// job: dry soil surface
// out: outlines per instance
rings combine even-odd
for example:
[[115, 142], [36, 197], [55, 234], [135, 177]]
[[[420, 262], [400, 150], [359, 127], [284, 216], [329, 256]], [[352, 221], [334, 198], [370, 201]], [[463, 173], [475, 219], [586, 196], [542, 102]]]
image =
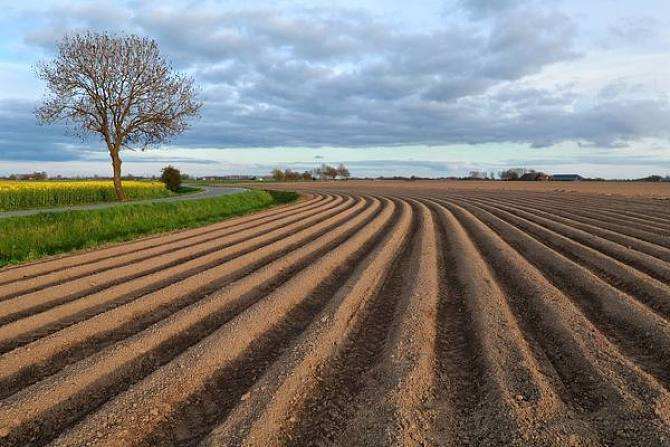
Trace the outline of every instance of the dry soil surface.
[[0, 445], [109, 446], [140, 445], [266, 446], [283, 445], [437, 445], [670, 446], [670, 206], [666, 200], [547, 191], [508, 191], [446, 187], [436, 182], [350, 182], [276, 187], [306, 189], [304, 201], [204, 227], [0, 270]]
[[[601, 195], [618, 197], [664, 199], [670, 199], [670, 182], [595, 181], [542, 181], [536, 182], [514, 181], [467, 181], [445, 180], [389, 181], [352, 180], [345, 182], [338, 181], [332, 182], [318, 182], [316, 188], [329, 190], [342, 188], [346, 183], [346, 189], [350, 191], [369, 191], [374, 190], [379, 193], [388, 193], [393, 195], [396, 191], [430, 193], [440, 193], [446, 191], [512, 191]], [[298, 184], [294, 183], [287, 183], [282, 185], [288, 189], [303, 188], [314, 189], [315, 183]], [[247, 183], [246, 186], [258, 187], [258, 183]]]

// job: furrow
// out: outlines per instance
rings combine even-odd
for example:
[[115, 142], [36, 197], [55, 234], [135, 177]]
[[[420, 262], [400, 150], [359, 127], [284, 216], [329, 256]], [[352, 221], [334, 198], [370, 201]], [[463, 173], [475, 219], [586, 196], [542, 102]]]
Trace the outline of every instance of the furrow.
[[[273, 219], [259, 225], [251, 225], [246, 228], [235, 227], [229, 232], [224, 230], [226, 234], [208, 241], [196, 242], [174, 250], [169, 250], [159, 256], [150, 256], [146, 260], [121, 265], [112, 271], [105, 269], [99, 272], [93, 269], [89, 276], [85, 274], [61, 281], [48, 288], [61, 287], [72, 288], [85, 282], [92, 277], [99, 277], [106, 278], [110, 276], [115, 277], [114, 273], [121, 272], [131, 278], [150, 273], [161, 267], [166, 268], [197, 257], [211, 253], [217, 249], [224, 248], [232, 242], [237, 241], [240, 234], [250, 234], [259, 233], [287, 222], [295, 221], [295, 216], [310, 216], [318, 214], [322, 209], [330, 209], [341, 204], [345, 198], [341, 196], [337, 196], [331, 201], [325, 201], [318, 205], [311, 206], [296, 213], [289, 213], [278, 219]], [[17, 282], [2, 287], [3, 295], [0, 301], [0, 306], [8, 299], [23, 295], [22, 282]], [[91, 286], [89, 282], [90, 293], [100, 290], [106, 286], [115, 285], [114, 281], [107, 280], [108, 282], [95, 283]], [[26, 294], [30, 294], [32, 290], [39, 294], [41, 287], [32, 287], [28, 286]], [[136, 272], [132, 272], [134, 266]]]
[[511, 202], [511, 206], [517, 209], [569, 226], [600, 237], [619, 244], [630, 249], [638, 251], [666, 262], [670, 262], [670, 250], [666, 248], [620, 233], [599, 227], [595, 225], [587, 224], [568, 218], [563, 217], [541, 210], [543, 209], [526, 207]]
[[[396, 320], [401, 286], [400, 273], [408, 260], [408, 256], [411, 245], [406, 245], [404, 250], [400, 252], [396, 262], [386, 262], [386, 273], [389, 277], [384, 281], [378, 294], [366, 304], [359, 307], [358, 314], [350, 323], [353, 327], [329, 364], [317, 373], [320, 379], [316, 387], [301, 401], [295, 402], [292, 413], [297, 422], [278, 437], [281, 445], [342, 445], [343, 441], [338, 440], [344, 431], [351, 428], [350, 424], [365, 395], [379, 365], [392, 327], [396, 324]], [[407, 232], [414, 233], [411, 227]]]
[[[437, 379], [434, 408], [435, 416], [436, 435], [441, 442], [436, 444], [447, 446], [467, 445], [471, 438], [468, 427], [478, 409], [478, 402], [483, 398], [485, 391], [481, 377], [485, 377], [486, 371], [479, 360], [477, 338], [469, 308], [469, 299], [464, 293], [468, 288], [460, 285], [465, 283], [459, 279], [462, 275], [459, 271], [462, 258], [474, 253], [463, 232], [451, 216], [445, 215], [446, 211], [437, 207], [434, 203], [426, 201], [434, 216], [438, 233], [438, 263], [441, 295], [437, 310], [436, 370], [435, 375]], [[456, 232], [450, 229], [453, 224]]]
[[656, 217], [645, 215], [641, 215], [627, 211], [628, 208], [615, 209], [594, 205], [594, 197], [589, 200], [569, 200], [534, 196], [529, 198], [525, 197], [520, 200], [518, 198], [514, 198], [517, 204], [528, 204], [531, 206], [538, 206], [544, 209], [554, 209], [571, 213], [576, 213], [587, 217], [598, 216], [613, 223], [638, 225], [642, 228], [646, 226], [650, 227], [652, 232], [658, 229], [663, 230], [670, 230], [670, 226], [667, 225], [667, 220], [660, 219]]
[[[93, 273], [97, 273], [138, 263], [145, 260], [169, 253], [173, 253], [177, 250], [192, 247], [224, 237], [245, 230], [252, 229], [296, 213], [298, 210], [285, 210], [266, 217], [232, 225], [211, 225], [218, 228], [203, 227], [203, 231], [187, 237], [175, 237], [172, 241], [150, 247], [133, 249], [129, 247], [124, 253], [118, 253], [112, 256], [102, 256], [97, 260], [39, 275], [24, 279], [2, 284], [0, 299], [5, 299], [36, 291], [68, 281], [84, 277]], [[299, 208], [299, 212], [303, 212], [316, 208], [329, 201], [326, 201]]]
[[[307, 227], [312, 223], [321, 219], [326, 212], [335, 212], [343, 207], [350, 206], [353, 199], [341, 200], [324, 208], [294, 215], [273, 223], [225, 237], [196, 249], [192, 247], [184, 249], [136, 264], [110, 271], [92, 275], [43, 290], [20, 296], [0, 302], [0, 324], [15, 320], [60, 304], [70, 302], [95, 293], [109, 293], [112, 286], [116, 292], [131, 289], [135, 294], [148, 292], [168, 285], [180, 277], [189, 276], [205, 268], [213, 266], [239, 254], [240, 246], [250, 250], [266, 243], [268, 239], [279, 239], [283, 234]], [[154, 281], [158, 276], [160, 281]]]
[[632, 208], [629, 202], [623, 203], [620, 207], [616, 208], [611, 207], [612, 203], [608, 200], [608, 206], [603, 206], [598, 203], [602, 200], [597, 197], [591, 197], [586, 200], [576, 200], [572, 199], [568, 200], [561, 198], [554, 198], [548, 199], [541, 196], [540, 197], [534, 196], [531, 200], [535, 203], [541, 206], [549, 206], [560, 207], [568, 211], [577, 207], [581, 210], [597, 212], [605, 211], [609, 214], [617, 217], [621, 217], [625, 216], [641, 223], [648, 223], [659, 224], [663, 227], [668, 228], [668, 221], [670, 214], [666, 213], [662, 213], [661, 209], [644, 207], [636, 211]]
[[588, 206], [598, 209], [605, 209], [610, 206], [614, 211], [625, 210], [632, 210], [637, 212], [656, 213], [660, 216], [664, 216], [664, 207], [655, 204], [648, 199], [617, 198], [613, 196], [604, 197], [600, 195], [588, 194], [577, 194], [579, 193], [566, 194], [562, 192], [526, 192], [516, 191], [513, 193], [505, 193], [473, 194], [476, 196], [487, 196], [492, 198], [501, 197], [512, 198], [516, 200], [532, 200], [550, 205], [559, 204], [570, 205], [582, 208]]
[[[586, 267], [601, 278], [623, 291], [638, 299], [665, 318], [670, 320], [670, 287], [662, 282], [656, 280], [595, 250], [583, 245], [540, 225], [514, 215], [505, 211], [496, 209], [486, 205], [478, 204], [477, 206], [514, 225], [544, 244], [560, 253], [564, 256], [581, 265]], [[550, 226], [555, 226], [549, 222], [545, 222]]]
[[654, 257], [588, 232], [526, 211], [509, 206], [493, 204], [488, 201], [475, 200], [473, 203], [489, 206], [488, 210], [497, 209], [535, 223], [600, 252], [651, 276], [666, 284], [670, 283], [670, 265]]
[[[307, 265], [283, 284], [233, 318], [209, 336], [122, 393], [117, 395], [105, 405], [54, 441], [54, 445], [64, 446], [91, 443], [100, 446], [133, 443], [140, 444], [159, 429], [174, 426], [170, 417], [186, 405], [208, 395], [208, 387], [218, 383], [231, 386], [233, 401], [247, 388], [240, 389], [225, 380], [225, 375], [241, 364], [245, 354], [252, 355], [255, 349], [261, 349], [276, 337], [284, 339], [284, 324], [290, 324], [291, 313], [300, 309], [321, 284], [337, 275], [338, 271], [349, 268], [359, 257], [370, 249], [370, 244], [377, 240], [391, 220], [394, 211], [392, 206], [387, 206], [378, 217], [335, 248]], [[100, 375], [110, 370], [104, 366], [112, 357], [101, 355], [91, 367], [81, 371], [86, 376]], [[240, 299], [240, 290], [227, 289], [210, 304], [218, 307], [227, 299]], [[205, 311], [206, 307], [202, 306], [179, 316], [190, 320], [198, 317], [198, 309]], [[114, 347], [115, 356], [125, 351], [124, 347], [135, 348], [131, 340], [126, 344]], [[11, 405], [11, 415], [16, 417], [25, 413], [17, 411], [20, 406]], [[114, 425], [108, 425], [103, 434], [99, 429], [105, 421], [114, 421]], [[150, 333], [154, 336], [164, 338], [166, 333], [165, 329]], [[254, 278], [253, 282], [256, 288], [260, 278]], [[265, 275], [273, 276], [273, 271], [265, 271]], [[38, 419], [44, 422], [45, 414]], [[34, 401], [28, 408], [35, 408]], [[178, 334], [186, 328], [179, 328]], [[75, 384], [83, 384], [78, 379]], [[142, 347], [148, 340], [143, 340]]]
[[168, 243], [184, 240], [211, 232], [257, 222], [278, 215], [293, 213], [334, 199], [333, 195], [317, 195], [313, 198], [300, 201], [296, 204], [290, 205], [283, 205], [248, 215], [223, 220], [222, 222], [197, 228], [177, 231], [146, 237], [134, 242], [124, 242], [107, 247], [81, 253], [60, 256], [30, 263], [25, 265], [8, 267], [1, 270], [0, 286], [17, 281], [29, 279], [56, 272], [125, 255], [130, 252], [136, 252], [161, 246]]
[[[489, 265], [477, 242], [478, 238], [466, 224], [455, 217], [453, 208], [430, 203], [434, 208], [445, 238], [444, 251], [446, 297], [441, 310], [446, 321], [441, 322], [440, 331], [439, 353], [444, 356], [438, 364], [442, 399], [441, 414], [444, 435], [452, 438], [453, 445], [472, 444], [476, 445], [489, 444], [523, 445], [529, 443], [541, 445], [558, 445], [553, 442], [573, 442], [577, 444], [588, 437], [589, 430], [573, 418], [571, 407], [565, 405], [551, 367], [543, 357], [537, 355], [536, 342], [525, 330], [523, 318], [514, 312], [517, 298], [502, 287], [496, 274], [497, 265]], [[570, 428], [570, 434], [554, 429], [561, 426]], [[489, 420], [497, 421], [494, 427], [484, 422]], [[454, 341], [444, 340], [447, 336], [455, 337]]]
[[670, 214], [666, 201], [518, 188], [520, 184], [444, 184], [440, 182], [346, 182], [294, 183], [290, 189], [302, 190], [299, 202], [189, 230], [179, 231], [0, 270], [0, 446], [158, 446], [431, 445], [589, 446], [670, 445]]
[[[301, 443], [295, 424], [302, 420], [300, 414], [313, 419], [318, 418], [317, 411], [306, 407], [314, 400], [325, 401], [316, 397], [325, 392], [328, 387], [327, 381], [341, 368], [348, 366], [358, 370], [372, 356], [370, 338], [376, 339], [378, 344], [384, 340], [384, 320], [392, 318], [394, 311], [394, 301], [381, 299], [378, 294], [395, 262], [396, 257], [401, 256], [410, 232], [412, 217], [408, 203], [401, 203], [402, 214], [382, 243], [360, 263], [349, 279], [338, 290], [328, 305], [285, 355], [264, 376], [249, 392], [250, 398], [241, 403], [230, 416], [203, 441], [203, 445], [272, 445], [283, 444], [296, 445]], [[318, 426], [318, 435], [314, 432], [308, 443], [315, 444], [327, 433], [334, 435], [331, 430], [334, 420], [328, 420], [326, 424]], [[349, 376], [349, 380], [337, 381], [349, 391], [358, 378]], [[363, 351], [358, 353], [350, 352], [353, 346], [359, 347], [364, 346]], [[364, 338], [354, 337], [362, 331], [366, 332]]]
[[[366, 201], [360, 201], [355, 207], [325, 213], [322, 217], [323, 221], [316, 221], [306, 228], [295, 232], [290, 227], [281, 230], [281, 238], [271, 234], [264, 235], [267, 245], [255, 244], [253, 250], [240, 250], [237, 256], [227, 256], [228, 260], [216, 263], [191, 275], [184, 275], [176, 267], [174, 272], [166, 272], [173, 280], [168, 287], [134, 295], [121, 295], [108, 292], [93, 295], [31, 316], [0, 327], [0, 346], [5, 350], [26, 344], [34, 340], [103, 312], [137, 299], [143, 301], [152, 301], [166, 308], [155, 307], [149, 315], [142, 315], [143, 320], [150, 322], [158, 321], [160, 316], [191, 303], [208, 293], [217, 290], [233, 280], [320, 236], [360, 213]], [[114, 340], [110, 333], [104, 333], [104, 344]], [[366, 211], [365, 216], [376, 210], [379, 203], [375, 203], [372, 211]], [[69, 345], [68, 352], [72, 355], [73, 345]], [[139, 324], [135, 322], [132, 327], [137, 328]], [[127, 333], [129, 329], [124, 329], [121, 333]], [[141, 315], [135, 314], [136, 320]]]
[[[640, 369], [623, 355], [603, 334], [599, 332], [574, 303], [547, 279], [539, 270], [513, 249], [504, 238], [485, 225], [479, 214], [475, 215], [454, 203], [442, 202], [458, 219], [468, 231], [505, 290], [515, 313], [522, 317], [523, 330], [537, 343], [536, 356], [545, 356], [552, 367], [545, 370], [545, 374], [571, 410], [562, 415], [568, 420], [556, 425], [561, 431], [550, 438], [555, 445], [575, 444], [579, 445], [600, 438], [605, 445], [624, 445], [632, 439], [643, 440], [642, 445], [662, 444], [668, 437], [667, 409], [670, 402], [667, 391], [651, 376]], [[581, 433], [585, 435], [581, 440], [572, 437]], [[598, 435], [589, 434], [593, 429]]]
[[670, 324], [645, 305], [627, 294], [613, 287], [583, 267], [543, 244], [506, 222], [486, 211], [469, 207], [467, 209], [493, 229], [503, 239], [534, 265], [561, 290], [574, 301], [592, 322], [607, 335], [609, 339], [634, 360], [638, 365], [663, 383], [666, 387], [670, 386]]
[[600, 195], [588, 194], [566, 194], [562, 192], [537, 192], [533, 193], [527, 192], [516, 191], [514, 192], [491, 192], [487, 193], [479, 192], [467, 195], [470, 197], [487, 197], [493, 199], [514, 199], [519, 205], [524, 201], [534, 201], [542, 204], [551, 206], [557, 204], [567, 205], [569, 209], [572, 207], [577, 208], [592, 207], [596, 209], [602, 209], [606, 207], [612, 207], [614, 211], [633, 211], [638, 213], [642, 213], [643, 217], [652, 216], [670, 218], [670, 213], [667, 212], [667, 207], [663, 206], [661, 201], [656, 205], [653, 200], [645, 199], [634, 200], [630, 198], [618, 199], [613, 196], [605, 197]]
[[575, 212], [558, 210], [548, 207], [541, 207], [543, 211], [549, 213], [598, 228], [610, 231], [665, 248], [670, 248], [670, 239], [667, 237], [648, 230], [638, 229], [631, 225], [625, 225], [608, 222], [597, 218], [593, 215], [586, 217], [578, 215]]
[[[337, 222], [342, 219], [361, 209], [364, 203], [360, 201], [357, 205], [347, 209], [348, 202], [313, 218], [285, 227], [274, 233], [267, 233], [230, 247], [210, 256], [176, 266], [79, 299], [62, 304], [0, 326], [0, 352], [4, 352], [104, 311], [131, 301], [144, 294], [148, 294], [170, 285], [174, 287], [188, 283], [200, 286], [203, 290], [219, 287], [222, 281], [230, 280], [230, 275], [213, 276], [215, 272], [224, 272], [222, 264], [228, 266], [238, 257], [251, 253], [251, 257], [257, 256], [271, 247], [280, 246], [286, 251], [292, 248], [284, 239], [285, 235], [297, 232], [297, 236], [316, 237], [319, 233], [327, 230], [333, 220]], [[200, 283], [191, 278], [208, 275], [209, 283]], [[179, 290], [195, 291], [194, 287], [185, 287]], [[305, 222], [313, 224], [304, 228]], [[338, 217], [342, 212], [345, 217]]]
[[584, 217], [591, 217], [595, 215], [607, 222], [624, 225], [631, 225], [632, 227], [666, 236], [670, 236], [670, 226], [666, 222], [658, 221], [650, 217], [643, 218], [630, 216], [621, 211], [613, 211], [598, 209], [594, 209], [586, 207], [580, 207], [577, 211], [573, 208], [568, 207], [566, 208], [556, 208], [566, 212], [573, 212]]
[[[284, 239], [251, 252], [241, 257], [184, 280], [172, 287], [143, 296], [137, 300], [60, 331], [10, 352], [0, 358], [0, 395], [5, 396], [19, 388], [51, 373], [63, 366], [87, 355], [96, 347], [114, 342], [139, 331], [182, 307], [195, 302], [208, 293], [219, 290], [223, 284], [229, 283], [230, 279], [257, 269], [264, 271], [269, 268], [285, 269], [303, 262], [306, 257], [316, 256], [363, 225], [378, 212], [380, 204], [379, 200], [375, 201], [360, 214], [356, 209], [344, 212], [305, 231], [288, 236]], [[247, 277], [253, 280], [255, 273]], [[278, 274], [287, 274], [278, 269]], [[237, 282], [225, 286], [230, 288]], [[317, 236], [315, 240], [305, 243]]]
[[[410, 200], [416, 210], [418, 226], [411, 249], [406, 254], [408, 262], [402, 262], [396, 274], [401, 280], [395, 323], [390, 325], [390, 332], [378, 366], [374, 368], [372, 379], [359, 398], [355, 413], [346, 424], [347, 429], [336, 440], [337, 445], [436, 445], [441, 438], [437, 436], [442, 425], [436, 420], [437, 407], [444, 403], [437, 401], [436, 390], [438, 386], [437, 349], [438, 308], [440, 300], [440, 279], [436, 230], [430, 210], [423, 204]], [[390, 306], [389, 300], [384, 300], [381, 305]]]

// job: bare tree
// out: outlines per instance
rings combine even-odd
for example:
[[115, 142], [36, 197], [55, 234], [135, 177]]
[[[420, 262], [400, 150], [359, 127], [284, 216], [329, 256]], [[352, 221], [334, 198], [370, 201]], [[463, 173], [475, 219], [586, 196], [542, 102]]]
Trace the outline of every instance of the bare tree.
[[189, 119], [197, 116], [202, 104], [196, 100], [196, 91], [192, 79], [176, 73], [161, 55], [156, 41], [135, 35], [115, 35], [87, 32], [67, 35], [58, 44], [56, 57], [52, 60], [38, 64], [36, 68], [37, 76], [46, 82], [48, 92], [42, 104], [35, 112], [39, 122], [47, 124], [62, 121], [69, 125], [74, 134], [84, 139], [91, 134], [99, 134], [106, 144], [112, 161], [115, 190], [118, 200], [125, 200], [121, 179], [121, 150], [138, 146], [141, 150], [165, 142], [187, 129]]
[[336, 169], [337, 169], [337, 175], [342, 178], [345, 179], [349, 179], [350, 177], [350, 172], [346, 166], [342, 163], [340, 163]]
[[501, 180], [505, 180], [507, 181], [514, 180], [518, 180], [525, 172], [525, 170], [515, 169], [509, 169], [507, 170], [501, 171], [499, 174]]
[[278, 168], [276, 168], [272, 170], [271, 174], [272, 178], [276, 181], [282, 181], [285, 179], [284, 175], [284, 171]]
[[474, 171], [470, 171], [469, 174], [468, 178], [478, 180], [486, 179], [486, 173], [485, 171], [473, 170]]
[[322, 177], [326, 179], [334, 180], [338, 175], [338, 172], [336, 168], [332, 166], [326, 164], [322, 164], [320, 168], [320, 172]]

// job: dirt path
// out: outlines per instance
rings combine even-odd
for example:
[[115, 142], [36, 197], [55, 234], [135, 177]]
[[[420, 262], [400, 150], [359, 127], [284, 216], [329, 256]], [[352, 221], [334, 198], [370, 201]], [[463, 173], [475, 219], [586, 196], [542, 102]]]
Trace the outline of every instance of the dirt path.
[[301, 202], [195, 229], [182, 231], [0, 271], [0, 445], [109, 446], [432, 445], [661, 446], [670, 444], [670, 210], [658, 201], [546, 192], [402, 188], [374, 183], [300, 186], [315, 189]]

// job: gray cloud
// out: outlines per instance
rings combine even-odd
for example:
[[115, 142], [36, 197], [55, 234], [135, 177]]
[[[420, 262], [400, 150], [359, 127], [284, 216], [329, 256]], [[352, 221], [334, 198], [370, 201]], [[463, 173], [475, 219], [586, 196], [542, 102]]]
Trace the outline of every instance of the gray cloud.
[[54, 161], [67, 161], [77, 159], [81, 156], [67, 146], [73, 140], [66, 136], [64, 127], [60, 126], [49, 127], [37, 125], [32, 114], [34, 104], [29, 101], [11, 100], [0, 100], [0, 160], [31, 160]]
[[[544, 158], [534, 159], [530, 161], [531, 166], [554, 166], [558, 167], [567, 166], [585, 165], [606, 166], [644, 166], [654, 169], [665, 170], [670, 169], [670, 160], [662, 160], [656, 157], [648, 156], [615, 155], [609, 154], [603, 154], [601, 155], [585, 155], [568, 158], [570, 159], [556, 157], [554, 158]], [[528, 160], [513, 159], [509, 159], [498, 163], [501, 167], [518, 166], [523, 166], [530, 167]]]
[[127, 154], [124, 158], [125, 162], [132, 163], [183, 163], [187, 164], [216, 165], [220, 162], [216, 160], [200, 159], [184, 157], [170, 157], [168, 158], [164, 157], [146, 156], [140, 157], [134, 156]]
[[487, 17], [493, 14], [499, 14], [519, 7], [527, 4], [530, 0], [458, 0], [458, 5], [473, 17], [476, 18], [482, 18]]
[[[169, 58], [180, 68], [194, 74], [203, 87], [205, 103], [202, 120], [172, 144], [186, 147], [369, 146], [471, 144], [498, 142], [526, 143], [539, 147], [566, 141], [613, 146], [645, 137], [668, 136], [670, 111], [666, 99], [631, 96], [625, 88], [611, 88], [595, 103], [564, 84], [550, 89], [527, 88], [522, 80], [549, 65], [579, 57], [574, 44], [576, 25], [569, 17], [529, 1], [461, 0], [459, 5], [485, 21], [474, 20], [427, 31], [405, 30], [360, 11], [297, 10], [287, 14], [273, 9], [226, 11], [214, 6], [160, 7], [153, 3], [131, 6], [116, 5], [108, 15], [77, 4], [65, 4], [44, 14], [38, 31], [25, 36], [26, 44], [51, 49], [56, 38], [67, 30], [86, 28], [144, 33], [156, 38]], [[77, 142], [63, 135], [61, 128], [37, 128], [29, 112], [35, 105], [24, 103], [0, 108], [4, 118], [0, 125], [0, 159], [44, 159], [48, 157], [78, 157], [76, 149], [62, 150], [62, 144]]]
[[622, 17], [609, 27], [608, 39], [603, 45], [607, 47], [612, 47], [616, 45], [627, 44], [639, 44], [647, 42], [658, 37], [658, 30], [663, 26], [659, 20], [653, 17], [647, 16], [629, 16], [627, 17]]

